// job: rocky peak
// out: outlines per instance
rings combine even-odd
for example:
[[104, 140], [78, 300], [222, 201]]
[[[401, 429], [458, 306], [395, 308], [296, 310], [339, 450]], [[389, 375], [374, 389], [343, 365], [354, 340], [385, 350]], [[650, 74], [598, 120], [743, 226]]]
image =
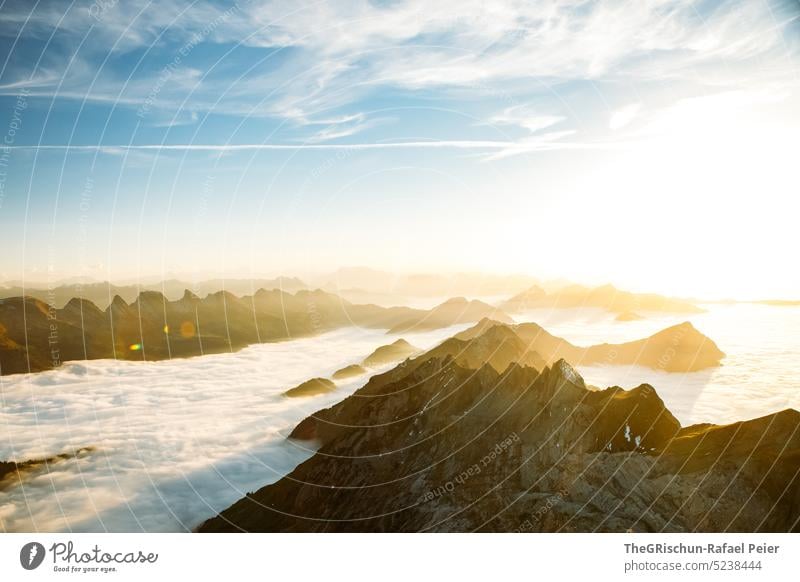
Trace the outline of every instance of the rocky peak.
[[195, 302], [200, 300], [198, 296], [188, 289], [185, 289], [182, 297], [181, 300], [185, 302]]
[[107, 310], [113, 311], [115, 312], [127, 310], [130, 307], [120, 295], [115, 295], [108, 307]]
[[64, 310], [74, 311], [88, 313], [101, 313], [101, 310], [90, 300], [78, 297], [72, 297], [64, 307]]
[[134, 302], [134, 304], [145, 305], [162, 305], [168, 301], [164, 294], [159, 291], [149, 290], [141, 291]]
[[476, 369], [465, 368], [450, 354], [432, 358], [429, 353], [373, 378], [349, 398], [304, 420], [291, 435], [297, 438], [317, 438], [321, 444], [319, 452], [284, 478], [244, 498], [201, 527], [201, 531], [420, 531], [513, 531], [528, 523], [529, 531], [791, 531], [799, 522], [797, 458], [800, 450], [800, 413], [793, 411], [723, 427], [704, 425], [682, 429], [651, 385], [643, 384], [629, 391], [618, 387], [590, 391], [578, 372], [562, 358], [541, 371], [512, 364], [502, 374], [485, 364]]

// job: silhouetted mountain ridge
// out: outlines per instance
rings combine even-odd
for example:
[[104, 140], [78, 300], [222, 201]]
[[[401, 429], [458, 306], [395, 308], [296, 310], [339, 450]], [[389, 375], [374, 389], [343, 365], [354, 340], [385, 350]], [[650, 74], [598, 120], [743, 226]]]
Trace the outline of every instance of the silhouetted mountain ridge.
[[14, 297], [0, 300], [0, 375], [52, 369], [64, 361], [105, 358], [132, 360], [156, 360], [237, 350], [251, 344], [307, 336], [353, 325], [381, 329], [390, 329], [402, 323], [425, 321], [425, 330], [476, 321], [486, 313], [481, 308], [420, 310], [406, 307], [381, 307], [374, 305], [355, 305], [322, 290], [300, 290], [293, 294], [277, 289], [261, 289], [251, 296], [238, 297], [229, 291], [216, 291], [201, 299], [187, 289], [179, 299], [169, 300], [161, 291], [142, 291], [130, 305], [120, 295], [115, 295], [106, 309], [102, 310], [86, 299], [72, 298], [60, 309], [33, 297]]

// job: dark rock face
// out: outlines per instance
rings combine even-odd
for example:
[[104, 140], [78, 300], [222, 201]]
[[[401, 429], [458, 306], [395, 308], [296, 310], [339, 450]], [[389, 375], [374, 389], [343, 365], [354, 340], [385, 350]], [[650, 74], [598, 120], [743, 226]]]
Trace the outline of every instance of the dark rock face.
[[288, 397], [302, 397], [313, 396], [330, 392], [336, 389], [336, 385], [330, 380], [323, 378], [313, 378], [304, 382], [299, 385], [284, 392], [284, 395]]
[[424, 354], [376, 377], [347, 399], [302, 421], [291, 437], [316, 440], [321, 449], [288, 476], [251, 494], [199, 527], [204, 532], [237, 531], [546, 531], [800, 531], [800, 413], [790, 410], [728, 426], [700, 425], [682, 428], [652, 387], [590, 389], [571, 366], [561, 359], [541, 370], [512, 363], [500, 371], [490, 363], [499, 334], [487, 337], [484, 348], [460, 359], [457, 353]]

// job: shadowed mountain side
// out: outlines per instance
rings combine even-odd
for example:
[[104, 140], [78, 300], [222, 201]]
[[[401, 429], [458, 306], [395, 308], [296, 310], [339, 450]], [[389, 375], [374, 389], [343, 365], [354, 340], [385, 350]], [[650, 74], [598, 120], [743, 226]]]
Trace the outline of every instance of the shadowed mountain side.
[[488, 328], [481, 335], [465, 340], [457, 336], [449, 339], [425, 354], [425, 358], [442, 358], [448, 356], [453, 357], [458, 364], [468, 368], [477, 369], [486, 363], [499, 372], [503, 372], [512, 362], [542, 370], [546, 363], [539, 353], [532, 349], [510, 327], [500, 324]]
[[[536, 323], [523, 323], [507, 327], [515, 332], [527, 346], [529, 351], [537, 352], [548, 365], [563, 357], [572, 365], [608, 364], [623, 365], [634, 364], [668, 372], [690, 372], [718, 366], [725, 355], [711, 339], [701, 333], [688, 322], [665, 329], [647, 338], [619, 344], [602, 344], [586, 347], [575, 346], [566, 340], [552, 335]], [[468, 340], [480, 336], [493, 326], [504, 325], [490, 320], [483, 320], [475, 326], [456, 335], [458, 339]]]
[[[678, 366], [666, 361], [664, 354], [670, 355], [676, 363], [685, 364], [686, 353], [690, 353], [693, 361], [713, 358], [715, 346], [709, 339], [694, 331], [701, 339], [686, 344], [674, 343], [674, 339], [692, 337], [691, 330], [669, 328], [644, 340], [616, 345], [604, 344], [587, 348], [579, 348], [562, 339], [552, 335], [536, 324], [528, 323], [512, 326], [485, 319], [474, 326], [457, 334], [428, 351], [404, 362], [392, 370], [373, 376], [363, 388], [349, 398], [368, 396], [387, 384], [407, 375], [428, 360], [452, 358], [461, 367], [477, 370], [485, 364], [502, 374], [512, 363], [541, 370], [563, 359], [575, 365], [597, 362], [613, 364], [636, 363], [643, 365], [653, 362], [657, 365], [670, 364], [664, 370], [675, 370]], [[327, 416], [336, 412], [336, 407], [331, 407], [303, 420], [290, 435], [294, 438], [327, 441], [337, 430], [341, 420]], [[664, 347], [665, 338], [668, 345]]]
[[698, 425], [682, 429], [651, 386], [643, 385], [628, 391], [615, 387], [597, 391], [587, 388], [578, 373], [562, 360], [541, 371], [514, 364], [501, 373], [489, 365], [469, 369], [446, 355], [412, 365], [408, 360], [391, 372], [374, 378], [345, 401], [314, 415], [326, 429], [315, 432], [321, 446], [316, 454], [284, 478], [244, 498], [198, 528], [203, 532], [248, 531], [292, 532], [471, 531], [798, 531], [800, 519], [800, 413], [790, 410], [729, 426]]
[[[482, 335], [465, 341], [455, 336], [415, 358], [406, 360], [391, 370], [371, 377], [365, 386], [346, 400], [352, 400], [349, 411], [356, 408], [373, 394], [379, 394], [384, 386], [408, 375], [431, 359], [451, 359], [464, 368], [476, 370], [485, 365], [489, 365], [500, 373], [513, 363], [536, 367], [541, 370], [545, 364], [543, 359], [535, 352], [529, 351], [524, 343], [512, 330], [500, 324], [487, 328]], [[341, 424], [347, 424], [336, 417], [340, 409], [337, 405], [305, 418], [293, 431], [289, 437], [304, 440], [316, 440], [327, 443], [338, 432]]]
[[534, 286], [512, 297], [501, 304], [500, 308], [510, 313], [515, 313], [538, 308], [560, 308], [593, 307], [605, 309], [612, 312], [621, 314], [642, 311], [650, 311], [674, 313], [697, 313], [705, 311], [688, 301], [652, 294], [633, 293], [620, 290], [611, 285], [591, 288], [580, 285], [570, 285], [549, 293], [545, 292], [540, 286]]
[[436, 310], [432, 312], [404, 307], [385, 308], [373, 305], [355, 305], [324, 291], [299, 291], [293, 294], [275, 290], [260, 290], [253, 295], [239, 298], [230, 293], [220, 291], [201, 299], [187, 290], [181, 299], [170, 301], [160, 292], [144, 291], [130, 305], [117, 295], [104, 311], [85, 299], [72, 299], [61, 310], [32, 297], [0, 299], [0, 375], [48, 370], [65, 361], [104, 358], [131, 360], [155, 360], [237, 350], [251, 344], [306, 336], [354, 325], [388, 330], [400, 322], [424, 320], [429, 328], [477, 320], [474, 313]]

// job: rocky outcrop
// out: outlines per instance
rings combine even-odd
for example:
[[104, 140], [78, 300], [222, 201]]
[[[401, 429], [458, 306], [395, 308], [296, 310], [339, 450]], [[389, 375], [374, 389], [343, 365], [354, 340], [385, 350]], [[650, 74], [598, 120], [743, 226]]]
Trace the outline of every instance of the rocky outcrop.
[[336, 389], [336, 385], [330, 380], [323, 378], [313, 378], [300, 384], [299, 385], [284, 392], [284, 395], [288, 397], [303, 397], [314, 396], [327, 393]]
[[381, 346], [376, 349], [363, 360], [362, 365], [369, 367], [375, 367], [404, 360], [412, 355], [419, 353], [419, 349], [413, 346], [403, 339], [399, 339], [392, 343], [392, 344]]
[[800, 413], [791, 409], [761, 418], [725, 426], [705, 425], [681, 427], [652, 386], [645, 384], [631, 390], [614, 387], [603, 390], [591, 389], [567, 362], [559, 359], [541, 370], [516, 363], [491, 365], [494, 342], [515, 342], [496, 326], [486, 329], [485, 348], [459, 360], [459, 344], [406, 361], [387, 373], [372, 377], [365, 386], [335, 406], [315, 413], [296, 427], [291, 438], [313, 439], [320, 450], [286, 477], [247, 496], [199, 528], [205, 532], [236, 531], [543, 531], [670, 531], [800, 531]]
[[340, 369], [333, 373], [332, 378], [335, 380], [342, 380], [347, 379], [361, 375], [365, 374], [367, 371], [365, 368], [357, 364], [352, 364]]
[[80, 459], [84, 458], [95, 451], [95, 447], [82, 447], [73, 452], [60, 454], [44, 458], [26, 460], [17, 462], [15, 461], [0, 461], [0, 491], [19, 485], [23, 483], [27, 475], [33, 473], [42, 468], [47, 469], [51, 465], [67, 460], [76, 458]]

